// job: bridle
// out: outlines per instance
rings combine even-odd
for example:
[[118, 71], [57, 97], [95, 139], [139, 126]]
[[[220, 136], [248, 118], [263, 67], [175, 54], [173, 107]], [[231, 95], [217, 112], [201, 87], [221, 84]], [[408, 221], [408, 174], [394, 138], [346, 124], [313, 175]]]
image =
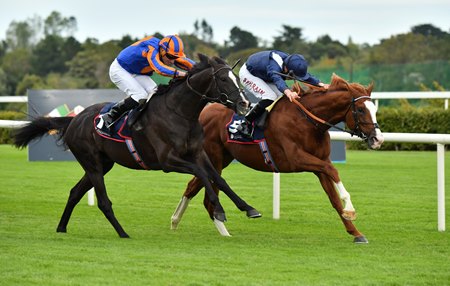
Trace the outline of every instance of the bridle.
[[[344, 119], [351, 109], [353, 117], [355, 124], [354, 130], [347, 130], [336, 125], [330, 123], [318, 117], [313, 114], [302, 104], [296, 100], [292, 101], [299, 107], [301, 112], [303, 113], [306, 118], [311, 119], [320, 123], [337, 129], [344, 132], [351, 134], [351, 136], [355, 136], [355, 135], [364, 140], [368, 140], [368, 136], [361, 130], [360, 125], [365, 124], [372, 124], [375, 128], [379, 128], [378, 123], [374, 123], [362, 121], [358, 119], [356, 107], [356, 102], [363, 99], [370, 100], [370, 96], [360, 96], [356, 98], [352, 98], [351, 102], [344, 115]], [[310, 120], [313, 124], [315, 123]]]
[[[230, 100], [229, 101], [230, 96], [236, 92], [242, 93], [242, 89], [238, 87], [229, 94], [220, 90], [220, 86], [217, 82], [216, 74], [220, 71], [225, 69], [231, 71], [232, 71], [232, 68], [228, 66], [223, 66], [214, 71], [214, 67], [211, 67], [212, 73], [211, 75], [213, 79], [209, 84], [207, 88], [204, 92], [200, 92], [193, 88], [190, 82], [190, 75], [186, 79], [186, 83], [189, 89], [199, 96], [200, 96], [201, 100], [205, 100], [211, 102], [217, 102], [222, 104], [230, 108], [234, 108], [237, 104]], [[207, 95], [210, 91], [214, 85], [215, 86], [217, 97], [212, 97]]]

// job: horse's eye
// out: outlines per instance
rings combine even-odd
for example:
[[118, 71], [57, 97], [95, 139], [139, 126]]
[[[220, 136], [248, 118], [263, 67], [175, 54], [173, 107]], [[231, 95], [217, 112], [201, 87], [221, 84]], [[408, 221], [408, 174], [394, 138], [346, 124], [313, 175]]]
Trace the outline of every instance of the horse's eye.
[[364, 108], [360, 107], [358, 109], [359, 114], [360, 113], [364, 113]]

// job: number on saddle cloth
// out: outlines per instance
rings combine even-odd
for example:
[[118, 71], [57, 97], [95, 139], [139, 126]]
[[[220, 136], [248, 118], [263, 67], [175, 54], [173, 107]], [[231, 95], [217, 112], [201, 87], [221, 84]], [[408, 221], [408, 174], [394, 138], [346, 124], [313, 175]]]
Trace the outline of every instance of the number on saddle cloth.
[[[241, 123], [245, 120], [245, 116], [236, 115], [238, 114], [234, 113], [226, 127], [228, 136], [227, 142], [232, 142], [245, 144], [252, 143], [257, 143], [264, 139], [264, 132], [260, 125], [254, 122], [253, 125], [254, 130], [252, 138], [248, 138], [247, 136], [243, 136], [237, 127], [241, 125]], [[258, 121], [259, 119], [255, 120]]]

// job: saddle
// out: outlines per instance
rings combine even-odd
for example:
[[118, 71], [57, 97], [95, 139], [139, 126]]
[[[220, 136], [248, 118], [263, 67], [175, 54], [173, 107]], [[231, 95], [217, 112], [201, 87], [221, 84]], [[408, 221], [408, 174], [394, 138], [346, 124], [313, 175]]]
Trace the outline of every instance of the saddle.
[[128, 121], [129, 115], [132, 111], [127, 112], [120, 118], [115, 122], [113, 124], [109, 129], [103, 124], [100, 125], [101, 116], [109, 111], [115, 103], [109, 103], [102, 108], [99, 113], [94, 119], [94, 124], [96, 132], [101, 136], [105, 138], [120, 142], [124, 142], [128, 139], [131, 139], [131, 131]]
[[113, 123], [112, 127], [110, 129], [106, 128], [105, 124], [102, 124], [101, 128], [98, 127], [101, 119], [100, 116], [103, 114], [108, 112], [112, 107], [115, 103], [111, 103], [104, 106], [99, 113], [94, 119], [94, 127], [97, 133], [101, 137], [118, 142], [125, 143], [130, 153], [134, 159], [143, 169], [148, 170], [150, 169], [143, 161], [135, 146], [131, 136], [132, 134], [131, 127], [145, 108], [146, 104], [141, 105], [125, 113], [120, 119]]
[[250, 144], [257, 143], [264, 139], [264, 123], [266, 116], [262, 116], [256, 120], [252, 123], [253, 129], [252, 138], [249, 138], [241, 133], [238, 128], [245, 119], [244, 115], [239, 115], [234, 112], [230, 120], [226, 125], [226, 127], [228, 136], [227, 141], [242, 144]]
[[99, 113], [94, 119], [94, 123], [95, 129], [99, 135], [105, 138], [121, 142], [123, 142], [128, 139], [131, 139], [131, 128], [147, 105], [146, 102], [140, 102], [140, 105], [133, 109], [129, 111], [124, 113], [121, 118], [114, 122], [111, 128], [108, 129], [104, 124], [99, 125], [101, 119], [100, 117], [111, 109], [114, 103], [110, 103], [106, 105], [101, 109]]
[[234, 113], [233, 114], [228, 124], [226, 124], [227, 134], [227, 142], [239, 144], [258, 144], [264, 159], [265, 163], [271, 168], [273, 172], [279, 172], [279, 171], [272, 158], [270, 153], [269, 148], [264, 135], [264, 127], [268, 112], [266, 112], [251, 124], [253, 124], [254, 131], [252, 134], [252, 138], [242, 135], [240, 131], [236, 128], [245, 120], [245, 117]]
[[247, 144], [258, 143], [265, 139], [264, 134], [264, 130], [266, 126], [266, 122], [270, 112], [276, 104], [282, 97], [277, 98], [272, 104], [265, 108], [265, 112], [261, 115], [252, 123], [254, 132], [253, 130], [252, 138], [249, 138], [243, 135], [237, 128], [245, 119], [244, 116], [240, 116], [234, 113], [229, 122], [226, 126], [228, 136], [227, 141], [237, 143], [243, 144]]

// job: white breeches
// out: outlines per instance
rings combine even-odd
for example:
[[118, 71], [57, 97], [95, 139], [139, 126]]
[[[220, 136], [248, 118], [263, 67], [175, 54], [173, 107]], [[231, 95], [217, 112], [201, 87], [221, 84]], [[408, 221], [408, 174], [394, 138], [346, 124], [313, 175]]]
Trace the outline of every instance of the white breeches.
[[111, 65], [109, 72], [110, 78], [115, 85], [128, 96], [132, 98], [137, 102], [142, 99], [148, 99], [156, 92], [157, 88], [157, 84], [152, 80], [150, 76], [146, 75], [131, 74], [120, 66], [116, 58]]
[[251, 74], [247, 69], [246, 64], [244, 64], [239, 71], [239, 75], [240, 81], [246, 90], [248, 91], [257, 98], [262, 100], [263, 99], [269, 99], [275, 101], [279, 97], [283, 95], [278, 89], [275, 84], [265, 82], [265, 81]]

